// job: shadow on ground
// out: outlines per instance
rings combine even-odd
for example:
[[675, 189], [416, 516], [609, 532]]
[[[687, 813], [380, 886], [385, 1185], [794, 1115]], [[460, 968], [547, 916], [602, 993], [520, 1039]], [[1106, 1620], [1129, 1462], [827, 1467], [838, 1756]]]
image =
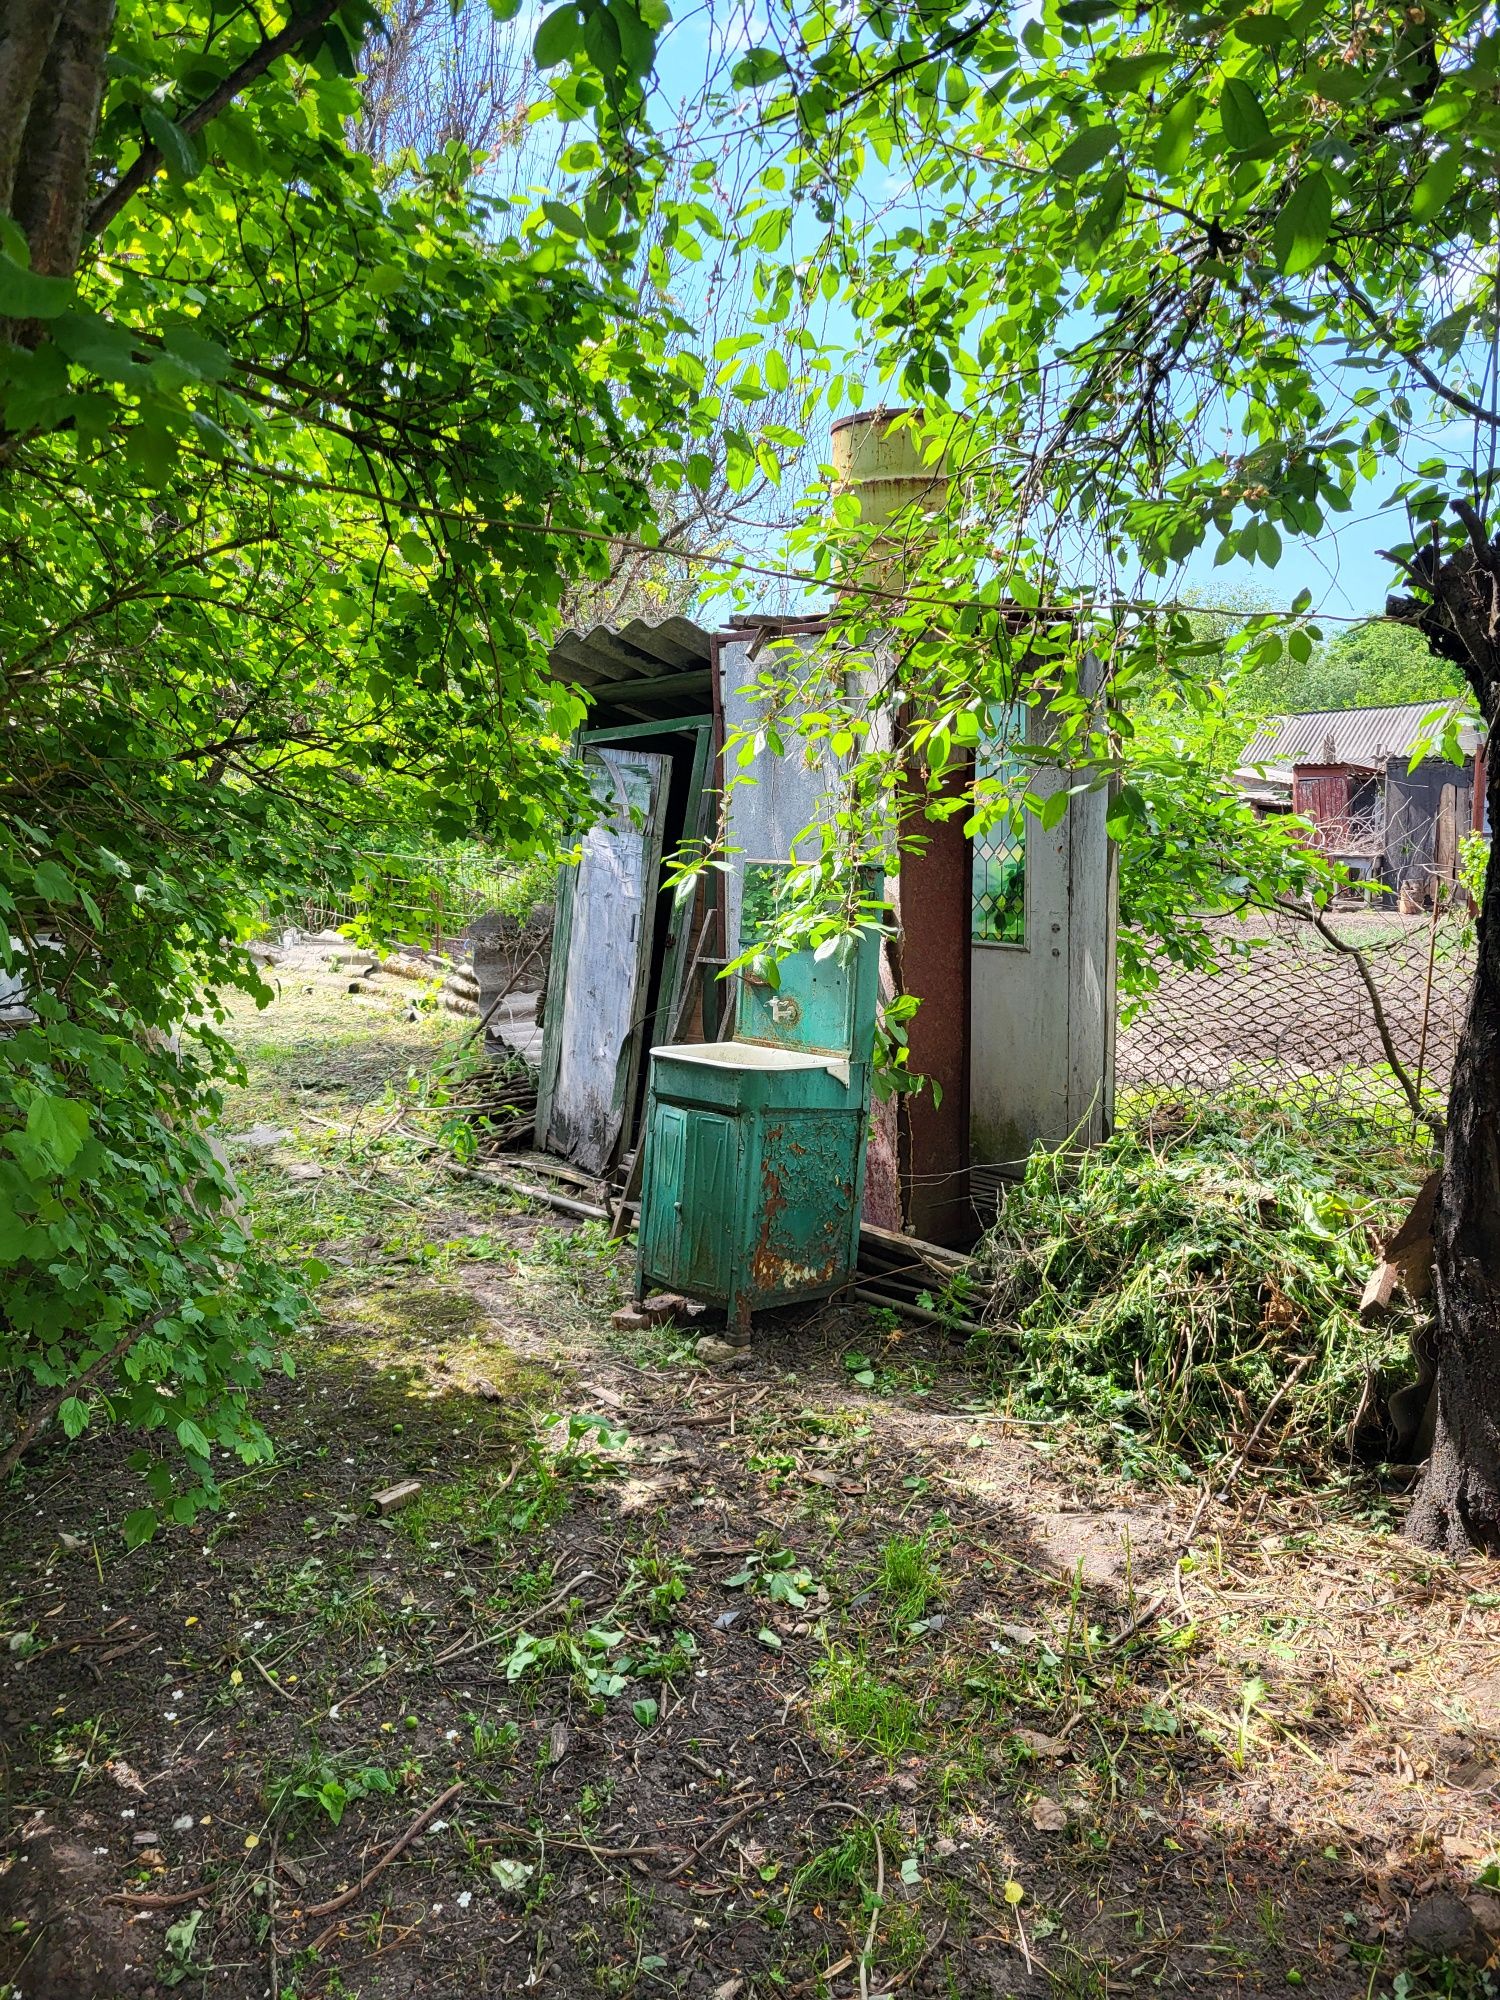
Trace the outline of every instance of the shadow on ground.
[[[667, 1329], [624, 1345], [607, 1320], [625, 1285], [618, 1249], [401, 1157], [346, 1145], [350, 1104], [372, 1129], [371, 1069], [357, 1060], [345, 1099], [326, 1089], [309, 1123], [272, 1070], [251, 1107], [298, 1134], [245, 1168], [253, 1204], [274, 1237], [336, 1266], [295, 1380], [264, 1395], [280, 1459], [227, 1483], [223, 1511], [127, 1555], [117, 1525], [137, 1496], [121, 1441], [58, 1446], [31, 1467], [0, 1524], [9, 1651], [0, 1656], [7, 1817], [0, 1852], [0, 1973], [28, 2000], [164, 1994], [446, 2000], [501, 1994], [787, 1996], [1312, 1992], [1331, 1996], [1484, 1994], [1483, 1870], [1493, 1863], [1500, 1722], [1494, 1567], [1454, 1572], [1311, 1501], [1273, 1504], [1253, 1487], [1210, 1517], [1182, 1572], [1180, 1512], [1093, 1472], [1066, 1436], [969, 1409], [975, 1386], [940, 1348], [842, 1307], [766, 1329], [746, 1370], [710, 1377]], [[409, 1479], [421, 1492], [387, 1519], [370, 1496]], [[871, 1354], [873, 1387], [855, 1384], [845, 1356]], [[281, 1045], [314, 1062], [304, 1027]]]

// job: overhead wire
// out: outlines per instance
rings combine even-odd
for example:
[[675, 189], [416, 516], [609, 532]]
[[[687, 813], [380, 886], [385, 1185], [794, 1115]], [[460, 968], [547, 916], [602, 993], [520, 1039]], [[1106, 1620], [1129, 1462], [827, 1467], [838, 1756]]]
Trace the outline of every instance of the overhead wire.
[[631, 553], [668, 556], [673, 560], [892, 603], [1031, 614], [1038, 622], [1067, 620], [1084, 611], [1099, 614], [1118, 612], [1145, 614], [1168, 611], [1297, 624], [1319, 621], [1362, 625], [1385, 622], [1385, 614], [1341, 613], [1314, 608], [1246, 612], [1242, 606], [1223, 606], [1172, 599], [1158, 601], [1125, 595], [1104, 597], [1082, 589], [1068, 600], [1030, 606], [1001, 599], [887, 588], [865, 581], [855, 583], [831, 575], [755, 562], [720, 551], [667, 548], [630, 536], [569, 524], [540, 522], [509, 515], [491, 515], [413, 497], [400, 499], [342, 482], [296, 473], [284, 468], [242, 463], [230, 466], [214, 461], [221, 477], [240, 475], [314, 492], [361, 500], [379, 510], [392, 510], [414, 520], [444, 520], [474, 528], [498, 528], [516, 534], [585, 541]]

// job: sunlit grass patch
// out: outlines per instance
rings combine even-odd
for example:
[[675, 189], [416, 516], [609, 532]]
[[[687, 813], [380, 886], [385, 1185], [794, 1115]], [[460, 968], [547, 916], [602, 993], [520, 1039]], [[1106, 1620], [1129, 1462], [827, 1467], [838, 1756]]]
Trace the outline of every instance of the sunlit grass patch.
[[940, 1602], [944, 1593], [944, 1579], [934, 1558], [931, 1535], [925, 1533], [917, 1536], [895, 1535], [886, 1541], [880, 1552], [877, 1588], [894, 1623], [904, 1627], [923, 1621]]
[[876, 1676], [863, 1654], [832, 1647], [816, 1670], [816, 1690], [813, 1707], [814, 1728], [841, 1747], [870, 1748], [892, 1761], [920, 1745], [923, 1736], [920, 1708], [903, 1689]]

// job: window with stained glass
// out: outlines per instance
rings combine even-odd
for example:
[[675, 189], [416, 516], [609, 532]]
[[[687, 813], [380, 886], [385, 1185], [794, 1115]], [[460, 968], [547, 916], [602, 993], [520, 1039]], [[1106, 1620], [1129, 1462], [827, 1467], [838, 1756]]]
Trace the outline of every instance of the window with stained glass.
[[[1024, 945], [1026, 938], [1025, 821], [1020, 815], [1003, 817], [974, 836], [971, 887], [971, 939], [980, 943]], [[1018, 705], [994, 712], [989, 735], [977, 752], [976, 771], [981, 799], [997, 790], [1011, 797], [1027, 789], [1028, 767], [1020, 751], [1025, 739], [1025, 713]]]

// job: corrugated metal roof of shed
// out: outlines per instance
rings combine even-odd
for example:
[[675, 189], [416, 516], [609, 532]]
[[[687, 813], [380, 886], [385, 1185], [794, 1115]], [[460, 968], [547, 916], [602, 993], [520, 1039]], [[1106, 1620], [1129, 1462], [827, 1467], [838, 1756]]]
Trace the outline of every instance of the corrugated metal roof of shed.
[[[1338, 711], [1320, 711], [1270, 717], [1248, 744], [1242, 758], [1243, 765], [1293, 765], [1313, 763], [1375, 765], [1391, 757], [1409, 757], [1418, 742], [1434, 732], [1423, 726], [1435, 710], [1467, 712], [1464, 704], [1430, 701]], [[1470, 723], [1459, 738], [1470, 755], [1479, 742], [1478, 728]]]
[[617, 626], [600, 624], [584, 630], [570, 628], [558, 635], [547, 657], [555, 677], [587, 692], [598, 707], [623, 711], [642, 719], [664, 719], [708, 711], [712, 653], [709, 633], [690, 619], [675, 615], [654, 623], [636, 617]]

